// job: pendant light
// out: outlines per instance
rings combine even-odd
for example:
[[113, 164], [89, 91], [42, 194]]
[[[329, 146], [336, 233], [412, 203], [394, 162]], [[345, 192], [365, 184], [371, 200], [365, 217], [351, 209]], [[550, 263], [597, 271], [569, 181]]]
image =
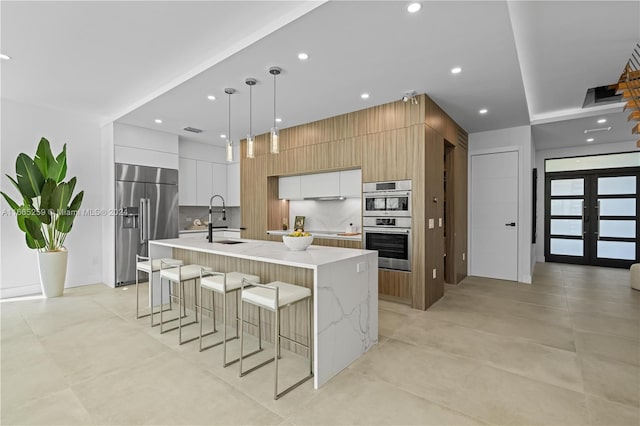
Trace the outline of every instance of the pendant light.
[[271, 129], [270, 142], [270, 152], [273, 154], [279, 154], [279, 131], [276, 124], [276, 78], [281, 72], [281, 68], [277, 67], [271, 67], [268, 72], [273, 75], [274, 81], [274, 124]]
[[246, 78], [245, 82], [249, 87], [250, 93], [250, 97], [249, 120], [249, 133], [246, 138], [247, 144], [246, 158], [255, 158], [254, 145], [254, 137], [252, 131], [252, 87], [257, 84], [257, 80], [253, 78]]
[[228, 130], [227, 137], [226, 154], [226, 158], [227, 162], [233, 162], [233, 144], [231, 136], [231, 95], [235, 93], [235, 89], [231, 88], [225, 88], [224, 91], [228, 96], [229, 113], [228, 116]]

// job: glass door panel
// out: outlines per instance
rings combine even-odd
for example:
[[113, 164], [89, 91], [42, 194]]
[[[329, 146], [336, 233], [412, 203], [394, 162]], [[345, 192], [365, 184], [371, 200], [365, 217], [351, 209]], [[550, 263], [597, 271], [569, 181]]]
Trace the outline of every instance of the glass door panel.
[[547, 170], [545, 194], [545, 227], [546, 231], [545, 246], [545, 256], [548, 261], [557, 262], [587, 264], [603, 266], [628, 267], [640, 259], [638, 215], [638, 193], [640, 168], [629, 169], [589, 170], [551, 173]]

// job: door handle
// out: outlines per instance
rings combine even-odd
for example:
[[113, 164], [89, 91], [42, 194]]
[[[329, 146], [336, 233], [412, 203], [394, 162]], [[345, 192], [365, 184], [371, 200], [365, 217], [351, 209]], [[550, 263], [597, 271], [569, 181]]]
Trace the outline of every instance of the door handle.
[[514, 227], [516, 226], [516, 222], [509, 222], [511, 223], [506, 223], [505, 226]]

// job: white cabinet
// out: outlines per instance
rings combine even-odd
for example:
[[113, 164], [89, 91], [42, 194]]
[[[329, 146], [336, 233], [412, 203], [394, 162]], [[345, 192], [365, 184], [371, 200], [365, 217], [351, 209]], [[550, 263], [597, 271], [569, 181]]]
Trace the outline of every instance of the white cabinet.
[[197, 195], [196, 184], [197, 180], [196, 169], [196, 160], [179, 158], [179, 205], [189, 206], [193, 206], [197, 205]]
[[279, 199], [298, 200], [302, 199], [301, 192], [301, 176], [284, 176], [279, 178]]
[[227, 165], [227, 205], [232, 206], [240, 206], [240, 163], [234, 163]]
[[331, 172], [329, 173], [302, 175], [301, 178], [301, 183], [300, 185], [302, 198], [321, 197], [328, 197], [337, 196], [340, 191], [340, 172]]
[[[210, 198], [214, 195], [221, 195], [225, 200], [225, 205], [230, 205], [227, 201], [227, 165], [218, 163], [212, 163], [212, 174], [210, 178], [211, 186], [211, 191], [207, 197], [205, 205], [209, 205]], [[222, 206], [222, 201], [218, 198], [212, 201], [214, 206]]]
[[208, 206], [210, 197], [213, 195], [212, 190], [212, 162], [196, 160], [196, 172], [197, 180], [196, 184], [197, 198], [197, 205], [202, 206]]
[[361, 169], [357, 169], [353, 170], [339, 171], [340, 177], [340, 190], [339, 195], [344, 197], [355, 198], [360, 198], [362, 194], [362, 188]]

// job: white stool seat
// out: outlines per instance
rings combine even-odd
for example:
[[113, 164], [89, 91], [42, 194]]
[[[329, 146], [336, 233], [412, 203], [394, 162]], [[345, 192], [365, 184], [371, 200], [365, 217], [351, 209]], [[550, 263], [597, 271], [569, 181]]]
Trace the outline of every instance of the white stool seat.
[[150, 262], [148, 261], [137, 262], [136, 267], [139, 270], [147, 273], [160, 271], [161, 267], [161, 261], [172, 266], [180, 266], [185, 263], [181, 260], [174, 259], [168, 258], [162, 259], [156, 259], [152, 261], [152, 270], [150, 270]]
[[180, 280], [185, 281], [195, 279], [200, 277], [201, 269], [209, 271], [213, 270], [210, 268], [194, 264], [190, 265], [183, 266], [179, 268], [161, 269], [160, 274], [161, 278], [176, 282]]
[[278, 299], [276, 302], [275, 291], [262, 287], [253, 287], [242, 291], [242, 300], [246, 301], [264, 308], [274, 311], [279, 308], [301, 300], [311, 296], [311, 291], [309, 288], [278, 281], [274, 281], [265, 285], [278, 288]]
[[[259, 283], [260, 281], [260, 277], [255, 275], [246, 274], [238, 272], [230, 272], [226, 274], [226, 291], [227, 293], [241, 288], [243, 278], [250, 282]], [[224, 276], [217, 275], [213, 276], [202, 277], [201, 284], [204, 288], [220, 293], [225, 293], [224, 284]]]

